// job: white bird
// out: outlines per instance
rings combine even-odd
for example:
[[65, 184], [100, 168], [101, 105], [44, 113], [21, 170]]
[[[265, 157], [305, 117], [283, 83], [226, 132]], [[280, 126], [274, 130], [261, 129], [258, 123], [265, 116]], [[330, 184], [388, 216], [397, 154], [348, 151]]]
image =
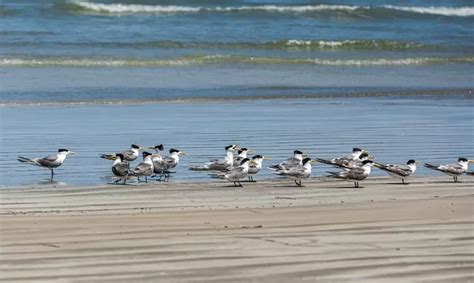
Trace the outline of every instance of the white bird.
[[318, 158], [316, 159], [318, 162], [326, 164], [335, 166], [339, 168], [344, 168], [349, 169], [359, 167], [362, 165], [361, 162], [368, 159], [372, 158], [368, 153], [363, 150], [359, 148], [353, 148], [353, 150], [352, 154], [347, 155], [347, 156], [336, 158], [329, 160]]
[[250, 182], [256, 182], [253, 178], [253, 176], [257, 174], [261, 171], [264, 159], [265, 160], [271, 160], [269, 159], [271, 158], [260, 155], [257, 155], [253, 156], [251, 161], [249, 164], [248, 177]]
[[306, 158], [302, 160], [301, 164], [298, 164], [289, 168], [290, 169], [285, 169], [279, 170], [275, 172], [276, 174], [289, 177], [291, 179], [293, 179], [297, 186], [302, 187], [302, 181], [300, 180], [308, 178], [311, 174], [312, 168], [312, 163], [314, 163], [314, 161], [310, 158]]
[[143, 157], [143, 162], [137, 165], [132, 172], [133, 176], [137, 176], [139, 183], [140, 181], [140, 176], [145, 176], [145, 182], [147, 182], [147, 177], [152, 175], [153, 173], [153, 163], [152, 159], [154, 155], [148, 152], [144, 152], [142, 153]]
[[238, 186], [242, 187], [242, 185], [240, 181], [248, 176], [249, 167], [250, 159], [246, 158], [241, 161], [240, 166], [234, 167], [231, 170], [226, 173], [222, 173], [222, 175], [220, 175], [220, 177], [228, 180], [229, 181], [234, 183], [234, 186]]
[[405, 179], [412, 175], [416, 171], [417, 167], [416, 165], [416, 161], [412, 159], [411, 159], [405, 164], [407, 165], [397, 165], [387, 164], [385, 165], [377, 163], [374, 163], [374, 166], [386, 172], [391, 176], [395, 178], [401, 179], [403, 184], [407, 184], [409, 183], [405, 183]]
[[[133, 161], [137, 159], [139, 155], [140, 150], [142, 150], [143, 149], [139, 146], [135, 144], [132, 144], [130, 149], [122, 152], [120, 153], [124, 156], [124, 160], [127, 161]], [[104, 159], [113, 160], [115, 160], [116, 154], [101, 154], [100, 157]]]
[[123, 154], [119, 153], [120, 154], [116, 154], [116, 157], [113, 164], [112, 165], [112, 171], [115, 176], [119, 177], [120, 178], [114, 182], [117, 183], [123, 179], [124, 180], [123, 184], [127, 184], [126, 183], [127, 178], [130, 173], [130, 166], [129, 162], [124, 160], [124, 158]]
[[200, 171], [210, 171], [208, 170], [217, 171], [225, 171], [229, 169], [233, 166], [234, 157], [234, 153], [235, 151], [238, 147], [238, 145], [230, 145], [225, 147], [226, 155], [224, 159], [218, 160], [213, 160], [203, 165], [197, 166], [191, 166], [190, 165], [189, 170]]
[[366, 160], [361, 163], [364, 164], [360, 167], [355, 168], [338, 172], [327, 172], [331, 175], [327, 176], [330, 177], [348, 180], [353, 181], [356, 188], [359, 188], [359, 181], [365, 180], [370, 174], [371, 172], [371, 168], [374, 162], [370, 160]]
[[170, 170], [174, 168], [178, 165], [180, 160], [180, 156], [186, 155], [186, 153], [177, 149], [170, 149], [169, 151], [170, 155], [164, 158], [160, 157], [153, 160], [154, 169], [154, 173], [160, 175], [160, 181], [163, 175], [165, 177], [165, 181], [168, 181], [171, 173]]
[[278, 171], [283, 170], [288, 170], [292, 167], [297, 166], [302, 164], [303, 156], [303, 152], [300, 151], [295, 149], [293, 157], [291, 157], [284, 161], [278, 164], [276, 164], [270, 165], [269, 169]]
[[436, 170], [453, 177], [454, 181], [454, 182], [458, 182], [458, 176], [459, 176], [467, 172], [469, 163], [470, 163], [474, 162], [474, 160], [469, 160], [466, 158], [462, 157], [458, 159], [458, 163], [456, 164], [451, 164], [433, 165], [425, 163], [424, 166], [429, 169]]
[[54, 174], [54, 168], [61, 166], [64, 162], [67, 156], [75, 154], [75, 152], [73, 152], [67, 149], [58, 149], [58, 153], [42, 158], [32, 158], [32, 159], [20, 156], [18, 156], [17, 160], [22, 163], [26, 163], [29, 164], [46, 168], [51, 170], [51, 181], [53, 180]]

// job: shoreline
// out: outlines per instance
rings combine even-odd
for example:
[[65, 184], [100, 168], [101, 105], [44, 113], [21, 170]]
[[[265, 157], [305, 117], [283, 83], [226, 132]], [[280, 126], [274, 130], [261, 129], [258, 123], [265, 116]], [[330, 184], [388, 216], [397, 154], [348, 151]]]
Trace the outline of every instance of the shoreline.
[[317, 94], [313, 93], [292, 95], [265, 95], [243, 96], [218, 96], [214, 97], [210, 96], [185, 97], [169, 98], [145, 99], [146, 100], [131, 99], [109, 100], [111, 99], [89, 100], [67, 101], [45, 101], [41, 100], [35, 101], [31, 100], [19, 101], [0, 102], [0, 108], [14, 108], [38, 106], [63, 106], [67, 107], [72, 106], [123, 106], [134, 105], [157, 104], [182, 104], [205, 103], [225, 103], [267, 100], [286, 100], [317, 99], [351, 98], [374, 97], [409, 97], [432, 96], [441, 96], [460, 95], [473, 96], [474, 90], [470, 88], [448, 88], [444, 89], [420, 89], [368, 91], [348, 93], [331, 93], [325, 92]]
[[416, 177], [409, 186], [393, 184], [393, 179], [383, 177], [366, 181], [362, 189], [348, 188], [348, 183], [339, 181], [321, 184], [317, 179], [310, 179], [303, 188], [290, 187], [291, 181], [266, 181], [242, 188], [227, 187], [227, 183], [185, 184], [170, 183], [146, 186], [116, 186], [18, 189], [0, 190], [0, 240], [1, 281], [43, 281], [147, 281], [200, 282], [245, 281], [274, 282], [314, 280], [344, 282], [352, 281], [377, 282], [395, 282], [403, 280], [467, 282], [472, 279], [474, 233], [473, 224], [474, 179], [465, 177], [464, 183], [453, 184], [440, 177], [432, 178]]

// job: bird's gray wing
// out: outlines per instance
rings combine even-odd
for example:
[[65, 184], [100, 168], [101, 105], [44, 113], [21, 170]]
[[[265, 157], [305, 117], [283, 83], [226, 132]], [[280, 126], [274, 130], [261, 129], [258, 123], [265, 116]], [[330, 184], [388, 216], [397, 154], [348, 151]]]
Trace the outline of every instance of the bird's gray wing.
[[150, 175], [154, 172], [152, 172], [152, 168], [150, 164], [144, 163], [139, 163], [135, 168], [133, 172], [138, 175]]
[[239, 166], [240, 167], [235, 167], [230, 171], [229, 172], [226, 176], [227, 178], [232, 179], [239, 179], [244, 177], [248, 174], [247, 173], [243, 167]]
[[49, 155], [49, 156], [36, 160], [41, 166], [55, 168], [53, 167], [57, 167], [61, 164], [58, 159], [57, 155]]
[[125, 160], [127, 160], [132, 161], [136, 159], [137, 157], [138, 156], [134, 155], [135, 153], [131, 150], [126, 150], [122, 152], [123, 155]]
[[403, 165], [392, 165], [388, 164], [386, 167], [386, 171], [388, 171], [403, 177], [407, 177], [413, 173], [411, 168], [409, 166]]
[[365, 170], [361, 168], [355, 168], [348, 171], [347, 170], [346, 178], [347, 178], [355, 180], [362, 180], [366, 178], [368, 176], [365, 174]]
[[127, 162], [120, 162], [112, 167], [112, 171], [114, 174], [115, 175], [120, 177], [121, 176], [127, 176], [129, 173], [129, 163]]
[[441, 165], [437, 168], [441, 171], [453, 174], [463, 174], [465, 170], [458, 164], [444, 164], [446, 165]]

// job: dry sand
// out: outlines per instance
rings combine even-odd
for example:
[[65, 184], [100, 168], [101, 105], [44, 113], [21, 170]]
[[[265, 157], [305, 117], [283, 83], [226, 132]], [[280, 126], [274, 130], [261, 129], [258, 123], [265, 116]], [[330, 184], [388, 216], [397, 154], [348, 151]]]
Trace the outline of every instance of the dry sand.
[[411, 282], [415, 281], [464, 282], [474, 281], [474, 177], [463, 177], [463, 183], [455, 184], [449, 182], [449, 177], [415, 178], [409, 186], [395, 184], [393, 179], [374, 178], [364, 183], [362, 189], [351, 188], [349, 182], [326, 182], [316, 179], [306, 182], [306, 188], [288, 187], [292, 181], [268, 181], [251, 184], [246, 183], [244, 188], [232, 188], [221, 182], [199, 184], [163, 183], [133, 186], [65, 187], [43, 186], [0, 190], [0, 282], [34, 281], [81, 282], [105, 281], [122, 282], [296, 282]]

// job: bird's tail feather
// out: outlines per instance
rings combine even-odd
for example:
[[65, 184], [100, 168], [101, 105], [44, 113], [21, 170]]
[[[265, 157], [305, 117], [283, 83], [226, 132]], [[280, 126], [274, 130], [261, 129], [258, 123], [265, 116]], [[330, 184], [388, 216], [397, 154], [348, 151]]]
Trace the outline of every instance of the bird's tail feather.
[[325, 177], [329, 177], [338, 178], [339, 176], [339, 172], [335, 172], [327, 171], [326, 173], [330, 174], [325, 176]]
[[424, 167], [435, 170], [440, 170], [437, 168], [438, 167], [430, 164], [425, 163], [424, 166]]
[[111, 160], [115, 159], [115, 154], [100, 154], [100, 158], [107, 159], [107, 160]]
[[322, 163], [330, 165], [335, 165], [329, 160], [322, 159], [320, 158], [316, 158], [316, 161]]
[[28, 158], [22, 156], [18, 156], [17, 160], [22, 163], [25, 163], [38, 166], [40, 165], [36, 160]]

